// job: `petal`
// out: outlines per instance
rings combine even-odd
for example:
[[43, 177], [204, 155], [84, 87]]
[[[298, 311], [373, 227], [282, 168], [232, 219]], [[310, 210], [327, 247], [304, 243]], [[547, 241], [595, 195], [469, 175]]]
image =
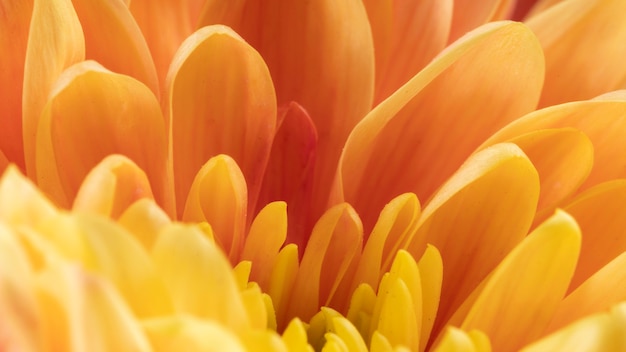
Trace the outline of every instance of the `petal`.
[[131, 232], [139, 242], [143, 244], [144, 248], [151, 249], [159, 232], [172, 222], [165, 212], [153, 201], [147, 198], [142, 198], [131, 205], [122, 213], [118, 219], [118, 223], [127, 230]]
[[298, 352], [298, 351], [309, 352], [313, 351], [312, 347], [308, 344], [307, 339], [306, 330], [303, 323], [297, 318], [294, 318], [289, 324], [283, 333], [282, 338], [289, 351]]
[[621, 179], [604, 183], [590, 189], [583, 193], [563, 208], [574, 217], [582, 229], [583, 240], [579, 264], [571, 284], [571, 289], [575, 288], [610, 261], [626, 250], [626, 180]]
[[275, 307], [277, 323], [280, 332], [292, 318], [287, 316], [289, 302], [292, 297], [293, 288], [296, 280], [299, 267], [298, 250], [297, 246], [293, 244], [289, 244], [281, 249], [278, 255], [270, 277], [270, 284], [268, 292]]
[[539, 182], [536, 170], [519, 148], [512, 144], [499, 144], [472, 156], [447, 183], [442, 186], [422, 212], [417, 231], [407, 247], [415, 258], [424, 251], [427, 244], [433, 244], [440, 252], [445, 270], [442, 287], [438, 317], [434, 329], [435, 334], [439, 332], [443, 325], [469, 294], [526, 235], [534, 216], [539, 192]]
[[133, 77], [142, 82], [158, 97], [160, 93], [158, 80], [154, 63], [144, 37], [126, 5], [122, 1], [96, 0], [73, 0], [73, 5], [80, 21], [85, 39], [85, 55], [87, 59], [95, 60], [111, 71]]
[[623, 64], [623, 58], [626, 54], [626, 47], [622, 45], [626, 40], [626, 28], [622, 14], [626, 12], [626, 0], [611, 0], [599, 2], [583, 0], [564, 1], [529, 19], [526, 23], [537, 35], [544, 50], [546, 61], [546, 74], [545, 83], [539, 106], [548, 106], [569, 101], [588, 99], [605, 92], [619, 88], [626, 80], [626, 68]]
[[56, 210], [49, 200], [45, 198], [33, 183], [18, 171], [17, 167], [13, 166], [8, 166], [0, 180], [0, 218], [3, 222], [13, 226], [33, 226], [56, 214]]
[[308, 236], [307, 229], [311, 228], [313, 219], [309, 216], [316, 154], [318, 136], [315, 127], [308, 114], [301, 106], [293, 102], [279, 109], [279, 126], [273, 141], [268, 163], [260, 193], [257, 209], [272, 201], [281, 200], [286, 201], [289, 206], [288, 237], [288, 242], [297, 244], [300, 248], [304, 248]]
[[200, 318], [208, 318], [234, 330], [247, 328], [250, 324], [231, 267], [226, 258], [215, 245], [208, 241], [204, 235], [197, 228], [180, 225], [172, 225], [161, 232], [153, 248], [152, 255], [155, 264], [169, 291], [175, 306], [178, 312], [190, 314]]
[[1, 149], [0, 152], [0, 173], [4, 173], [4, 172], [9, 164], [9, 162]]
[[364, 2], [372, 29], [375, 50], [376, 68], [376, 78], [375, 103], [379, 103], [390, 95], [419, 71], [447, 45], [452, 18], [453, 0], [445, 0], [412, 1], [404, 0], [366, 0]]
[[[477, 2], [469, 0], [454, 0], [452, 20], [450, 32], [449, 42], [453, 42], [468, 32], [488, 22], [498, 19], [498, 15], [502, 13], [506, 13], [505, 9], [509, 7], [512, 1], [502, 0], [492, 0]], [[501, 18], [505, 17], [499, 16]]]
[[374, 85], [374, 53], [371, 33], [366, 11], [362, 1], [352, 0], [346, 1], [322, 0], [309, 2], [274, 0], [261, 3], [257, 1], [234, 1], [208, 0], [199, 24], [223, 23], [230, 26], [258, 50], [267, 63], [276, 89], [278, 105], [296, 101], [308, 112], [316, 127], [319, 136], [315, 179], [312, 218], [317, 219], [324, 211], [327, 199], [328, 185], [332, 180], [341, 148], [350, 130], [371, 108]]
[[431, 335], [431, 331], [434, 325], [438, 310], [440, 298], [443, 276], [443, 265], [441, 256], [438, 250], [434, 247], [429, 245], [420, 259], [418, 263], [419, 272], [422, 285], [422, 319], [420, 336], [420, 351], [424, 351]]
[[70, 0], [34, 0], [34, 5], [30, 25], [27, 50], [24, 65], [24, 79], [22, 101], [22, 115], [24, 151], [27, 172], [30, 177], [35, 178], [36, 152], [36, 139], [41, 114], [55, 82], [64, 70], [73, 64], [83, 60], [85, 55], [84, 40], [80, 23]]
[[480, 143], [500, 127], [535, 107], [542, 82], [542, 60], [540, 48], [531, 32], [522, 23], [500, 22], [484, 26], [468, 35], [450, 47], [391, 97], [379, 105], [354, 128], [345, 146], [335, 180], [334, 201], [346, 200], [355, 207], [364, 220], [366, 229], [371, 228], [379, 210], [394, 196], [407, 192], [415, 192], [419, 199], [426, 200], [449, 177]]
[[221, 153], [227, 154], [238, 162], [246, 179], [249, 191], [249, 201], [250, 213], [254, 210], [268, 158], [276, 125], [276, 102], [271, 77], [260, 55], [229, 28], [222, 26], [211, 26], [200, 29], [187, 39], [176, 54], [168, 75], [165, 109], [170, 129], [178, 211], [182, 212], [186, 196], [196, 173], [209, 158]]
[[484, 333], [476, 330], [470, 331], [469, 333], [453, 327], [447, 327], [445, 333], [442, 339], [433, 349], [434, 352], [486, 352], [491, 351], [491, 349], [488, 338]]
[[577, 263], [581, 241], [580, 231], [574, 219], [566, 213], [559, 211], [525, 238], [501, 263], [490, 277], [484, 288], [477, 298], [461, 326], [463, 330], [477, 329], [484, 332], [489, 336], [494, 350], [517, 349], [540, 336], [548, 324], [565, 294]]
[[238, 262], [244, 245], [247, 216], [247, 192], [246, 183], [241, 171], [235, 161], [226, 155], [219, 155], [210, 159], [197, 174], [189, 192], [182, 217], [183, 221], [190, 222], [208, 222], [212, 227], [217, 243], [228, 256], [232, 264]]
[[49, 102], [43, 113], [38, 132], [37, 161], [38, 182], [41, 188], [62, 206], [68, 206], [74, 199], [81, 183], [90, 170], [109, 154], [122, 154], [133, 160], [148, 176], [156, 199], [169, 213], [173, 212], [166, 168], [167, 147], [164, 122], [158, 102], [151, 91], [144, 85], [133, 78], [108, 71], [94, 61], [86, 61], [71, 67], [58, 80]]
[[153, 199], [152, 192], [147, 176], [139, 167], [126, 157], [119, 155], [112, 155], [107, 157], [88, 173], [79, 189], [72, 207], [74, 211], [85, 211], [100, 214], [115, 219], [119, 217], [128, 207], [136, 201], [143, 198]]
[[[9, 0], [0, 2], [0, 15], [2, 19], [0, 23], [0, 52], [5, 53], [0, 60], [0, 118], [2, 125], [0, 130], [0, 153], [5, 153], [0, 158], [16, 163], [20, 168], [24, 170], [24, 151], [22, 131], [22, 92], [24, 77], [24, 67], [31, 15], [33, 10], [33, 0]], [[0, 160], [0, 171], [4, 169], [2, 160]]]

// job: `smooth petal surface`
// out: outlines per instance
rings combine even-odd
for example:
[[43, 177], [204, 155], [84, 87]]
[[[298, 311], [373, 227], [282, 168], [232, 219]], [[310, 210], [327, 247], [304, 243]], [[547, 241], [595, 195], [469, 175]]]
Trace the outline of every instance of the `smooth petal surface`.
[[335, 202], [344, 200], [352, 204], [364, 220], [366, 230], [370, 228], [379, 211], [391, 198], [403, 193], [412, 192], [425, 201], [449, 177], [484, 139], [512, 120], [534, 109], [541, 87], [543, 71], [542, 53], [536, 39], [525, 25], [509, 22], [499, 22], [483, 26], [455, 43], [393, 95], [374, 109], [353, 130], [345, 146], [335, 180], [333, 198]]
[[244, 176], [234, 160], [225, 155], [219, 155], [210, 159], [197, 174], [188, 196], [182, 217], [183, 221], [192, 222], [208, 222], [211, 226], [219, 247], [226, 253], [233, 264], [238, 262], [244, 244], [247, 218], [247, 190]]
[[[0, 121], [2, 121], [2, 129], [0, 129], [0, 153], [4, 153], [7, 158], [18, 165], [23, 171], [25, 167], [24, 160], [24, 151], [22, 131], [22, 92], [24, 77], [24, 63], [26, 54], [30, 21], [33, 9], [33, 0], [9, 0], [0, 2], [0, 52], [3, 53], [0, 59]], [[0, 170], [4, 169], [2, 160], [0, 160]]]
[[534, 216], [539, 192], [539, 182], [536, 170], [519, 148], [512, 144], [499, 144], [472, 156], [447, 183], [443, 185], [424, 209], [419, 222], [417, 232], [407, 247], [414, 257], [421, 255], [426, 248], [426, 244], [432, 244], [440, 251], [443, 263], [444, 271], [440, 305], [434, 330], [436, 334], [454, 311], [472, 291], [526, 235]]
[[[81, 24], [85, 40], [85, 55], [87, 59], [96, 61], [111, 71], [133, 77], [142, 82], [151, 89], [157, 98], [160, 93], [156, 69], [145, 40], [135, 20], [124, 2], [120, 0], [73, 0], [73, 5]], [[164, 25], [163, 21], [158, 22]]]
[[45, 198], [33, 183], [18, 171], [17, 167], [13, 166], [8, 166], [0, 180], [0, 219], [7, 224], [14, 226], [34, 226], [47, 219], [55, 215], [56, 210], [49, 200]]
[[37, 136], [37, 161], [38, 183], [42, 189], [52, 197], [54, 201], [63, 206], [70, 206], [83, 180], [90, 170], [109, 154], [121, 154], [128, 157], [146, 172], [156, 199], [168, 213], [173, 213], [171, 194], [168, 183], [169, 177], [166, 167], [167, 150], [165, 126], [158, 102], [151, 91], [145, 85], [130, 77], [113, 73], [92, 61], [86, 61], [71, 67], [59, 78], [43, 113]]
[[196, 174], [209, 158], [222, 153], [230, 155], [240, 166], [248, 184], [250, 213], [253, 212], [260, 189], [276, 127], [276, 101], [273, 84], [268, 70], [260, 54], [226, 26], [209, 26], [199, 30], [187, 39], [176, 54], [168, 75], [167, 92], [164, 104], [170, 130], [171, 150], [174, 169], [177, 210], [182, 212], [186, 197]]
[[436, 352], [490, 352], [491, 348], [488, 337], [482, 332], [475, 330], [468, 332], [452, 327], [448, 327], [443, 338], [433, 350]]
[[314, 208], [312, 216], [316, 220], [326, 208], [328, 185], [332, 180], [341, 148], [351, 129], [371, 109], [374, 86], [374, 53], [371, 33], [366, 11], [361, 0], [340, 1], [324, 0], [305, 2], [286, 0], [272, 0], [263, 2], [243, 0], [234, 1], [208, 0], [200, 20], [200, 25], [222, 23], [231, 27], [260, 52], [269, 67], [276, 90], [278, 105], [295, 101], [305, 109], [315, 124], [318, 134], [317, 164], [314, 185]]
[[85, 55], [84, 39], [78, 18], [70, 0], [34, 0], [34, 5], [30, 25], [27, 50], [24, 65], [24, 80], [22, 100], [22, 118], [24, 153], [26, 168], [29, 177], [35, 178], [36, 150], [36, 141], [41, 114], [56, 80], [67, 67], [84, 59]]
[[376, 70], [376, 84], [374, 101], [376, 104], [385, 99], [417, 73], [446, 46], [452, 20], [453, 0], [433, 0], [421, 1], [399, 0], [365, 0], [364, 3], [371, 26], [375, 50]]
[[449, 42], [453, 42], [468, 32], [488, 22], [505, 18], [501, 15], [507, 13], [507, 9], [513, 5], [513, 1], [507, 0], [490, 0], [478, 2], [467, 0], [453, 0], [453, 12], [450, 31]]
[[626, 69], [622, 59], [626, 54], [626, 48], [623, 44], [626, 40], [626, 26], [623, 21], [623, 15], [626, 11], [626, 0], [595, 1], [576, 0], [572, 1], [564, 1], [530, 18], [526, 23], [536, 33], [544, 50], [546, 61], [546, 79], [539, 106], [543, 107], [570, 101], [588, 99], [598, 95], [621, 87], [626, 80]]
[[72, 207], [73, 211], [85, 211], [103, 215], [111, 218], [116, 219], [132, 204], [138, 200], [144, 198], [153, 199], [151, 187], [146, 175], [138, 166], [129, 159], [120, 155], [112, 155], [107, 157], [88, 173], [79, 189]]
[[3, 152], [0, 149], [0, 173], [3, 173], [9, 164], [9, 162]]
[[461, 327], [465, 331], [476, 329], [484, 332], [489, 336], [494, 350], [517, 349], [539, 337], [548, 324], [565, 294], [577, 263], [581, 242], [581, 233], [574, 219], [566, 213], [559, 211], [524, 239], [498, 266], [473, 304]]
[[143, 245], [147, 249], [151, 248], [158, 234], [164, 228], [172, 222], [164, 211], [153, 201], [147, 198], [142, 198], [131, 205], [118, 219], [118, 223], [123, 227], [131, 232]]

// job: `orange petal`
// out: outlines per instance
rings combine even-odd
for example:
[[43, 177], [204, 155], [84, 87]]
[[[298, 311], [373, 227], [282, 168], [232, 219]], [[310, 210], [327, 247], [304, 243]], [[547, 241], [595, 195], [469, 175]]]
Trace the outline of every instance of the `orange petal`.
[[314, 191], [314, 209], [310, 217], [317, 219], [325, 209], [329, 184], [332, 180], [341, 148], [351, 129], [371, 108], [374, 86], [374, 53], [371, 33], [366, 11], [361, 1], [347, 1], [321, 0], [308, 2], [296, 1], [272, 0], [261, 3], [257, 1], [235, 1], [208, 0], [199, 24], [222, 23], [230, 26], [262, 54], [269, 68], [276, 90], [279, 105], [294, 101], [298, 102], [309, 114], [315, 125], [319, 136]]
[[601, 184], [586, 191], [564, 207], [577, 221], [582, 229], [583, 241], [579, 263], [571, 285], [571, 289], [575, 288], [606, 264], [626, 250], [626, 180], [616, 180]]
[[246, 179], [248, 187], [250, 212], [254, 211], [276, 127], [276, 102], [271, 77], [260, 55], [229, 28], [222, 26], [211, 26], [200, 29], [187, 39], [176, 54], [168, 75], [166, 105], [165, 111], [169, 122], [178, 211], [182, 212], [185, 199], [195, 175], [209, 158], [221, 153], [227, 154], [238, 162]]
[[482, 25], [495, 19], [501, 19], [505, 17], [501, 15], [507, 12], [507, 9], [512, 5], [512, 1], [508, 0], [490, 0], [477, 2], [470, 0], [454, 0], [449, 42], [453, 42], [468, 32]]
[[23, 171], [25, 167], [24, 160], [24, 151], [22, 131], [22, 92], [24, 77], [24, 65], [26, 53], [30, 21], [33, 8], [33, 0], [14, 0], [10, 1], [1, 1], [0, 6], [0, 46], [0, 52], [4, 53], [0, 61], [0, 120], [2, 124], [0, 131], [0, 170], [4, 169], [2, 159], [7, 159], [2, 155], [2, 151], [10, 161], [16, 163]]
[[300, 248], [304, 248], [308, 236], [307, 229], [311, 228], [313, 219], [309, 216], [310, 208], [317, 142], [318, 136], [314, 125], [307, 113], [301, 106], [293, 102], [279, 109], [279, 126], [273, 142], [268, 163], [260, 193], [257, 209], [272, 201], [281, 200], [286, 201], [289, 207], [288, 236], [288, 242], [297, 244]]
[[92, 212], [116, 219], [132, 204], [140, 198], [153, 198], [150, 185], [145, 173], [129, 159], [120, 155], [112, 155], [107, 157], [89, 172], [79, 189], [73, 204], [73, 210]]
[[9, 162], [1, 149], [0, 152], [0, 173], [4, 173], [5, 170], [9, 164]]
[[515, 118], [535, 108], [541, 86], [543, 69], [540, 47], [530, 30], [520, 23], [500, 22], [486, 25], [468, 35], [450, 47], [391, 97], [379, 105], [355, 127], [346, 143], [335, 182], [335, 201], [345, 200], [355, 207], [364, 220], [365, 228], [370, 229], [379, 210], [393, 197], [406, 192], [416, 193], [419, 199], [425, 200], [446, 180], [484, 139]]
[[364, 2], [372, 29], [375, 50], [376, 68], [376, 86], [374, 103], [378, 103], [386, 98], [417, 73], [446, 46], [452, 19], [453, 0], [435, 0], [421, 1], [399, 0], [366, 0]]
[[56, 80], [66, 68], [77, 62], [84, 60], [85, 50], [82, 28], [70, 0], [35, 0], [30, 25], [27, 49], [24, 66], [24, 80], [22, 100], [22, 115], [24, 152], [26, 168], [29, 177], [34, 179], [36, 175], [36, 142], [39, 125], [40, 117]]
[[87, 59], [95, 60], [111, 71], [131, 76], [147, 85], [158, 98], [160, 91], [155, 66], [144, 38], [138, 26], [127, 7], [122, 1], [92, 0], [73, 0], [73, 4], [83, 29], [85, 40], [85, 54]]
[[295, 317], [308, 321], [318, 310], [320, 306], [327, 306], [331, 301], [335, 302], [331, 306], [340, 309], [348, 303], [350, 292], [341, 292], [341, 286], [351, 283], [347, 279], [353, 274], [352, 270], [356, 269], [353, 262], [357, 263], [361, 252], [362, 240], [362, 227], [358, 216], [348, 204], [340, 204], [328, 210], [315, 226], [302, 258], [296, 281], [291, 296], [288, 316]]
[[235, 161], [226, 155], [219, 155], [210, 159], [197, 174], [189, 192], [182, 217], [183, 221], [190, 222], [208, 222], [212, 227], [217, 243], [228, 256], [232, 263], [238, 262], [244, 245], [247, 216], [247, 192], [245, 180]]
[[447, 183], [443, 185], [424, 209], [419, 222], [417, 232], [407, 247], [415, 258], [424, 251], [427, 243], [433, 245], [440, 251], [444, 269], [443, 281], [437, 322], [434, 329], [436, 335], [451, 315], [472, 291], [496, 266], [513, 247], [526, 235], [534, 216], [539, 192], [539, 182], [537, 173], [532, 164], [518, 147], [512, 144], [499, 144], [472, 156]]
[[622, 45], [626, 40], [626, 25], [623, 20], [623, 15], [626, 11], [626, 0], [610, 0], [599, 2], [584, 0], [564, 1], [529, 19], [526, 23], [537, 35], [544, 50], [546, 61], [546, 79], [539, 106], [548, 106], [569, 101], [588, 99], [605, 92], [619, 88], [626, 80], [626, 68], [623, 63], [626, 55], [626, 46]]
[[60, 77], [42, 116], [40, 127], [38, 132], [37, 159], [38, 182], [41, 188], [62, 206], [68, 206], [74, 199], [81, 183], [90, 170], [109, 154], [122, 154], [133, 160], [148, 175], [156, 200], [171, 214], [171, 192], [168, 188], [166, 166], [167, 148], [164, 122], [158, 102], [151, 91], [144, 85], [133, 78], [108, 71], [94, 61], [85, 61], [70, 68]]
[[571, 127], [582, 131], [589, 139], [593, 145], [594, 159], [593, 167], [585, 182], [581, 185], [580, 190], [584, 190], [596, 184], [618, 178], [626, 178], [626, 153], [616, 153], [616, 151], [626, 150], [626, 139], [622, 137], [626, 132], [626, 91], [619, 91], [587, 101], [569, 103], [538, 110], [523, 117], [513, 122], [496, 133], [482, 144], [481, 148], [512, 139], [530, 132], [547, 129], [555, 129]]
[[575, 268], [580, 250], [581, 238], [580, 230], [572, 217], [559, 210], [554, 216], [550, 218], [525, 238], [498, 266], [473, 304], [461, 327], [464, 330], [478, 329], [489, 335], [494, 351], [511, 349], [515, 350], [541, 336], [551, 319], [566, 291]]

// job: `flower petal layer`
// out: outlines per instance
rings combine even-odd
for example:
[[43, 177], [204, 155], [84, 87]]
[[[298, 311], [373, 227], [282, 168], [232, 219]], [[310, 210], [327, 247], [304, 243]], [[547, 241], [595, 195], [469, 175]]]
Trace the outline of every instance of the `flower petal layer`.
[[530, 18], [526, 23], [535, 32], [543, 47], [546, 59], [546, 77], [540, 103], [543, 107], [576, 100], [589, 99], [599, 94], [616, 89], [622, 86], [626, 80], [626, 69], [622, 59], [626, 54], [626, 46], [622, 45], [626, 40], [626, 26], [623, 21], [623, 15], [626, 11], [626, 1], [622, 0], [595, 1], [575, 0], [564, 1]]
[[22, 100], [22, 114], [24, 153], [26, 168], [29, 177], [35, 178], [36, 172], [35, 168], [36, 142], [40, 117], [54, 84], [57, 79], [66, 68], [84, 59], [85, 54], [84, 39], [80, 23], [70, 0], [35, 0], [30, 25], [27, 50], [24, 65], [24, 80]]
[[142, 198], [134, 203], [123, 212], [118, 219], [118, 223], [133, 234], [146, 249], [150, 249], [155, 241], [158, 234], [164, 228], [171, 223], [170, 219], [160, 207], [153, 201], [147, 198]]
[[467, 0], [454, 0], [452, 22], [450, 32], [449, 42], [453, 42], [468, 32], [488, 22], [495, 20], [502, 19], [514, 2], [510, 0], [490, 0], [478, 2]]
[[426, 200], [450, 176], [480, 143], [499, 128], [534, 108], [541, 88], [543, 65], [540, 47], [530, 30], [520, 23], [499, 22], [486, 25], [469, 34], [450, 47], [399, 90], [369, 113], [353, 130], [344, 148], [335, 180], [333, 202], [346, 201], [355, 207], [364, 220], [366, 230], [370, 228], [380, 209], [393, 197], [406, 192], [415, 192], [419, 199]]
[[167, 148], [164, 121], [157, 101], [153, 93], [142, 83], [128, 76], [112, 73], [93, 61], [86, 61], [70, 67], [59, 79], [43, 112], [37, 138], [37, 161], [38, 183], [42, 189], [52, 197], [54, 201], [63, 206], [69, 206], [76, 195], [80, 185], [90, 170], [109, 154], [121, 154], [128, 157], [146, 172], [156, 199], [168, 212], [173, 212], [168, 173], [166, 169]]
[[229, 28], [222, 26], [209, 26], [198, 30], [185, 41], [175, 56], [167, 80], [167, 93], [164, 104], [169, 127], [178, 211], [182, 212], [186, 197], [196, 174], [209, 158], [221, 153], [227, 154], [237, 161], [246, 179], [250, 198], [249, 207], [252, 214], [259, 193], [276, 127], [276, 100], [272, 82], [269, 72], [259, 53]]

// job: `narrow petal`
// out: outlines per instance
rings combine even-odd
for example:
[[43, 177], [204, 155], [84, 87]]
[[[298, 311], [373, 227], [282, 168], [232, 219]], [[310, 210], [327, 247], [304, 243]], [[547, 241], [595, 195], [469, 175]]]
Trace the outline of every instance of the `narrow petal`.
[[417, 232], [407, 247], [416, 258], [426, 249], [426, 244], [432, 244], [440, 251], [445, 272], [443, 278], [440, 304], [434, 331], [436, 335], [451, 315], [472, 291], [496, 266], [526, 235], [534, 216], [539, 192], [539, 182], [537, 173], [532, 164], [518, 147], [512, 144], [499, 144], [472, 156], [447, 183], [443, 185], [424, 209], [418, 225]]
[[375, 104], [385, 99], [417, 73], [447, 45], [452, 20], [453, 0], [436, 0], [418, 1], [396, 0], [365, 0], [364, 4], [371, 24], [375, 50], [376, 68], [376, 75]]
[[[156, 69], [145, 40], [138, 26], [127, 7], [122, 1], [95, 0], [73, 0], [73, 5], [80, 21], [85, 39], [85, 53], [86, 59], [95, 60], [111, 71], [133, 77], [142, 82], [158, 97], [160, 93]], [[158, 22], [163, 26], [163, 21]]]
[[195, 175], [209, 158], [221, 153], [228, 154], [239, 164], [247, 182], [250, 200], [249, 205], [251, 214], [255, 207], [276, 127], [276, 100], [272, 82], [269, 72], [259, 53], [229, 28], [219, 25], [202, 28], [187, 39], [176, 54], [168, 75], [165, 109], [169, 125], [178, 211], [182, 212], [186, 197]]
[[128, 76], [112, 73], [93, 61], [86, 61], [71, 67], [59, 78], [43, 113], [37, 136], [37, 162], [38, 182], [43, 191], [51, 195], [55, 202], [66, 207], [70, 205], [77, 193], [80, 185], [90, 170], [109, 154], [121, 154], [128, 157], [146, 172], [156, 199], [169, 213], [173, 212], [166, 168], [167, 148], [164, 121], [157, 101], [153, 93], [142, 83]]
[[312, 216], [316, 220], [326, 208], [328, 185], [332, 180], [341, 148], [351, 129], [371, 109], [374, 86], [374, 53], [371, 33], [366, 11], [362, 2], [358, 0], [341, 1], [325, 0], [307, 2], [278, 0], [272, 0], [261, 3], [257, 1], [234, 1], [208, 0], [199, 21], [200, 25], [222, 23], [231, 27], [260, 52], [269, 67], [276, 90], [278, 104], [282, 105], [294, 101], [299, 103], [308, 113], [315, 125], [319, 136], [316, 171], [314, 183], [314, 208]]
[[293, 317], [287, 315], [289, 307], [289, 302], [292, 297], [292, 293], [299, 269], [299, 265], [298, 250], [297, 246], [293, 244], [289, 244], [281, 249], [278, 255], [270, 277], [270, 285], [268, 292], [273, 302], [275, 307], [279, 331], [282, 330]]
[[247, 216], [247, 191], [246, 184], [243, 174], [234, 160], [225, 155], [219, 155], [210, 159], [197, 174], [189, 192], [182, 217], [183, 221], [190, 222], [208, 222], [211, 226], [218, 244], [227, 255], [232, 263], [238, 262], [244, 245]]
[[24, 74], [22, 102], [22, 116], [24, 151], [26, 169], [29, 177], [35, 178], [36, 174], [35, 166], [36, 162], [36, 141], [40, 117], [55, 82], [64, 70], [73, 64], [83, 60], [85, 56], [84, 39], [80, 23], [70, 0], [34, 0], [34, 5], [30, 25], [27, 50], [24, 65]]
[[136, 201], [143, 198], [153, 199], [151, 187], [146, 175], [138, 166], [126, 157], [119, 155], [112, 155], [107, 157], [88, 173], [78, 191], [72, 207], [73, 211], [84, 211], [99, 214], [116, 219], [132, 204]]
[[308, 234], [307, 229], [311, 228], [313, 219], [309, 215], [311, 211], [312, 184], [313, 180], [318, 136], [314, 125], [308, 114], [299, 104], [293, 102], [279, 109], [278, 117], [279, 125], [273, 141], [268, 163], [260, 193], [257, 209], [272, 201], [281, 200], [287, 202], [289, 208], [288, 235], [288, 242], [297, 244], [301, 248], [305, 247]]
[[441, 256], [439, 252], [435, 247], [428, 245], [426, 250], [418, 263], [419, 272], [422, 285], [422, 319], [420, 335], [420, 351], [424, 351], [431, 335], [432, 328], [433, 328], [439, 307], [441, 290], [444, 273], [443, 272], [443, 264]]
[[491, 276], [463, 322], [461, 329], [466, 330], [477, 329], [484, 332], [489, 336], [494, 350], [517, 349], [539, 337], [547, 326], [565, 294], [577, 263], [581, 242], [580, 230], [573, 218], [564, 212], [559, 211], [530, 234], [504, 259]]
[[312, 347], [308, 344], [307, 339], [306, 330], [303, 323], [297, 318], [294, 318], [289, 324], [283, 333], [282, 338], [285, 344], [290, 352], [296, 352], [300, 351], [307, 352], [311, 352], [313, 351]]
[[379, 211], [392, 197], [408, 192], [414, 192], [419, 199], [426, 200], [461, 164], [484, 139], [512, 120], [534, 109], [541, 88], [543, 65], [540, 47], [530, 30], [520, 23], [499, 22], [483, 26], [455, 43], [393, 95], [374, 109], [353, 130], [344, 148], [334, 186], [334, 201], [346, 201], [352, 204], [365, 221], [366, 230], [372, 227]]
[[626, 12], [626, 0], [595, 1], [576, 0], [572, 1], [564, 1], [530, 18], [526, 23], [536, 33], [544, 50], [546, 61], [546, 76], [540, 104], [543, 107], [576, 100], [589, 99], [599, 94], [619, 88], [626, 79], [626, 68], [623, 64], [623, 58], [626, 54], [626, 47], [622, 45], [626, 40], [626, 25], [624, 25], [622, 14]]
[[0, 129], [0, 153], [6, 154], [0, 157], [0, 172], [4, 169], [2, 159], [7, 159], [17, 164], [23, 171], [25, 167], [24, 160], [24, 151], [22, 129], [22, 93], [24, 77], [24, 64], [26, 55], [31, 15], [33, 11], [33, 0], [7, 0], [0, 3], [0, 51], [3, 55], [0, 61], [0, 107], [0, 121], [2, 121], [2, 129]]
[[151, 249], [159, 232], [172, 222], [164, 211], [153, 201], [147, 198], [142, 198], [131, 205], [122, 213], [118, 219], [118, 223], [133, 234], [137, 239], [147, 250]]
[[4, 173], [5, 170], [9, 164], [9, 162], [8, 160], [2, 151], [1, 149], [0, 152], [0, 173]]

